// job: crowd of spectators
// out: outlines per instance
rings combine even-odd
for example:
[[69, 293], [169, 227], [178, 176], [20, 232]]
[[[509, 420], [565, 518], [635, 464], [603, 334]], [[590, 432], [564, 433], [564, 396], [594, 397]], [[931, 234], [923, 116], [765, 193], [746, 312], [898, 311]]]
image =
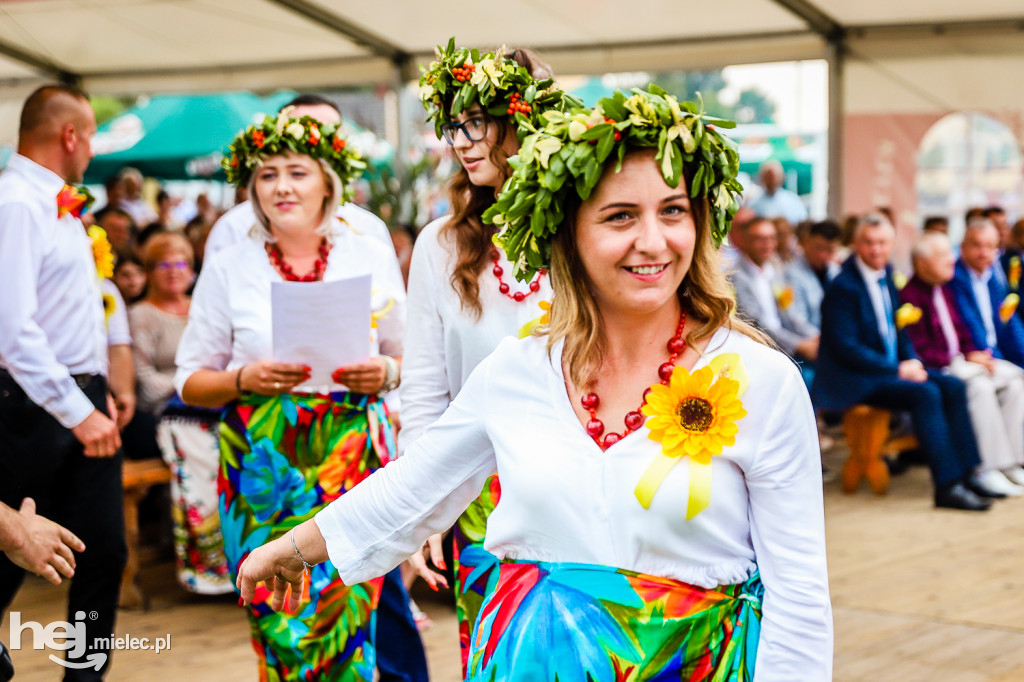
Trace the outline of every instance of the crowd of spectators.
[[890, 262], [895, 235], [891, 214], [881, 210], [847, 217], [843, 222], [800, 220], [792, 230], [788, 217], [804, 215], [782, 187], [778, 165], [769, 162], [760, 173], [766, 194], [736, 215], [726, 258], [739, 312], [764, 331], [799, 365], [823, 423], [835, 423], [845, 410], [859, 403], [891, 410], [897, 423], [906, 414], [933, 476], [936, 506], [970, 510], [987, 510], [993, 499], [1024, 494], [1024, 323], [1018, 303], [1024, 245], [1024, 219], [1012, 225], [1005, 210], [998, 206], [971, 208], [965, 216], [966, 230], [956, 252], [949, 238], [948, 217], [926, 217], [912, 252], [912, 272], [899, 273]]

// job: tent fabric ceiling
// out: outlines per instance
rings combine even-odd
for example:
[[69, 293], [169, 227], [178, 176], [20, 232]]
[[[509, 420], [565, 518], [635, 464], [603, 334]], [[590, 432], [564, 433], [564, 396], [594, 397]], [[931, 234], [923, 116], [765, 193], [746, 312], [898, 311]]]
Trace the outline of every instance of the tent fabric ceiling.
[[[1024, 54], [1024, 15], [1020, 0], [832, 0], [725, 0], [683, 12], [676, 0], [635, 0], [627, 5], [578, 1], [509, 0], [501, 4], [443, 0], [386, 0], [374, 3], [349, 0], [16, 0], [0, 3], [0, 82], [6, 85], [64, 78], [79, 81], [90, 91], [113, 93], [196, 91], [232, 88], [304, 87], [394, 82], [417, 75], [416, 64], [429, 61], [434, 44], [454, 33], [461, 44], [489, 47], [504, 43], [539, 47], [558, 72], [588, 73], [663, 68], [686, 68], [758, 61], [823, 57], [826, 53], [826, 32], [858, 43], [851, 55], [871, 58], [874, 45], [912, 59], [943, 53], [967, 31], [983, 35], [973, 47]], [[907, 31], [917, 31], [921, 40], [906, 40]]]

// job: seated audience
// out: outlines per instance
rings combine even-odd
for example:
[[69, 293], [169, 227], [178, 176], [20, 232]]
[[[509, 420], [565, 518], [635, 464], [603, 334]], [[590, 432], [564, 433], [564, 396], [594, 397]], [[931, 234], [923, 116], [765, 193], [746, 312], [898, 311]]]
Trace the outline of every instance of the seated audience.
[[891, 410], [909, 410], [921, 449], [928, 458], [935, 487], [935, 506], [977, 511], [989, 509], [991, 502], [983, 497], [1002, 496], [987, 488], [973, 475], [981, 462], [967, 408], [967, 387], [961, 380], [924, 367], [905, 332], [896, 328], [895, 305], [897, 295], [889, 262], [895, 235], [893, 226], [880, 214], [868, 214], [860, 219], [854, 233], [854, 254], [844, 262], [841, 271], [826, 292], [822, 306], [821, 343], [812, 395], [815, 405], [822, 409], [845, 410], [859, 403]]
[[112, 278], [126, 304], [130, 306], [141, 299], [145, 293], [147, 281], [146, 272], [140, 259], [131, 251], [115, 252], [115, 264]]
[[905, 328], [915, 350], [927, 368], [943, 371], [966, 382], [968, 407], [982, 461], [978, 477], [989, 489], [1009, 495], [1024, 494], [1024, 436], [1024, 370], [975, 347], [957, 309], [955, 298], [949, 283], [954, 277], [955, 259], [948, 237], [938, 233], [926, 233], [914, 248], [912, 254], [914, 275], [900, 293], [901, 302], [917, 310]]
[[140, 171], [131, 167], [124, 167], [119, 173], [120, 184], [122, 195], [118, 205], [130, 215], [135, 225], [143, 226], [155, 222], [158, 218], [156, 211], [145, 200], [142, 196], [142, 191], [144, 179]]
[[998, 232], [989, 219], [975, 218], [968, 223], [961, 247], [961, 255], [956, 264], [956, 272], [952, 284], [958, 307], [969, 329], [973, 343], [978, 349], [988, 351], [996, 358], [1007, 360], [1024, 368], [1024, 323], [1016, 313], [1019, 300], [1018, 295], [1010, 292], [1000, 269], [996, 265], [999, 240]]
[[783, 217], [791, 224], [795, 225], [807, 219], [807, 211], [802, 201], [796, 193], [784, 188], [785, 174], [782, 164], [777, 159], [769, 159], [761, 164], [759, 171], [759, 180], [764, 191], [762, 195], [750, 203], [750, 207], [756, 214], [769, 218]]
[[1011, 243], [1011, 225], [1007, 214], [1004, 208], [998, 205], [992, 205], [984, 209], [982, 216], [990, 220], [996, 229], [999, 237], [999, 248], [1001, 254]]
[[[1020, 288], [1022, 275], [1022, 265], [1024, 265], [1024, 219], [1020, 219], [1012, 226], [1008, 244], [999, 258], [1000, 265], [1006, 278], [1007, 283], [1011, 291], [1018, 292]], [[1024, 314], [1018, 307], [1018, 315]]]
[[[812, 364], [818, 355], [818, 330], [798, 314], [794, 306], [792, 290], [785, 282], [781, 268], [774, 261], [777, 244], [777, 229], [773, 221], [762, 217], [755, 217], [742, 229], [741, 254], [735, 270], [730, 276], [736, 295], [737, 311], [764, 331], [787, 353], [796, 360]], [[800, 364], [806, 380], [810, 381], [813, 371], [808, 364]]]
[[171, 467], [173, 475], [171, 483], [172, 511], [178, 580], [187, 590], [202, 594], [221, 594], [233, 591], [224, 553], [218, 513], [216, 484], [219, 453], [217, 437], [218, 412], [184, 405], [175, 393], [173, 381], [177, 347], [188, 318], [190, 300], [187, 293], [193, 281], [193, 252], [190, 242], [180, 233], [163, 232], [152, 237], [145, 246], [143, 260], [150, 281], [145, 299], [131, 308], [130, 316], [135, 343], [140, 409], [158, 417], [157, 440], [163, 457]]
[[793, 293], [792, 305], [795, 313], [807, 321], [816, 329], [820, 329], [821, 321], [821, 303], [825, 290], [841, 269], [834, 259], [840, 245], [841, 232], [838, 224], [830, 220], [805, 224], [798, 234], [800, 253], [786, 269], [785, 278]]

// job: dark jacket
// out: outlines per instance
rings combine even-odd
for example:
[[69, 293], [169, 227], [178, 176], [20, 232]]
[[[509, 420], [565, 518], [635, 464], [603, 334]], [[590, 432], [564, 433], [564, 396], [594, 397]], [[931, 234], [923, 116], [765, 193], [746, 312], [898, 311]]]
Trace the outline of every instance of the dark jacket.
[[[952, 355], [942, 328], [933, 297], [933, 285], [927, 284], [915, 275], [900, 292], [900, 301], [904, 304], [908, 303], [922, 310], [922, 317], [917, 323], [904, 328], [918, 356], [926, 367], [937, 369], [945, 368], [952, 360]], [[955, 329], [959, 345], [959, 352], [965, 355], [979, 349], [973, 344], [969, 330], [958, 311], [954, 294], [948, 283], [940, 288]]]
[[980, 307], [975, 297], [967, 265], [961, 260], [957, 260], [955, 277], [950, 285], [955, 295], [958, 308], [962, 317], [968, 328], [974, 345], [978, 348], [991, 350], [994, 356], [1024, 367], [1024, 323], [1019, 316], [1013, 314], [1007, 323], [1000, 320], [999, 307], [1009, 293], [1005, 283], [994, 272], [987, 283], [992, 306], [992, 315], [997, 341], [993, 348], [989, 345]]

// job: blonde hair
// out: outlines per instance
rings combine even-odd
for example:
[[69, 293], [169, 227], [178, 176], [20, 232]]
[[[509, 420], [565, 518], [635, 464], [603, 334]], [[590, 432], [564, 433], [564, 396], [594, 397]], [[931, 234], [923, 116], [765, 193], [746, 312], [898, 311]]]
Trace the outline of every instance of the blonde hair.
[[[537, 330], [537, 334], [548, 334], [547, 346], [549, 354], [558, 341], [564, 339], [563, 358], [570, 378], [576, 387], [582, 389], [594, 384], [603, 360], [606, 340], [600, 311], [592, 293], [591, 285], [576, 246], [576, 222], [579, 206], [578, 199], [576, 205], [567, 207], [567, 218], [553, 240], [549, 274], [553, 292], [549, 324]], [[690, 198], [696, 233], [692, 262], [677, 292], [681, 304], [689, 319], [700, 323], [686, 336], [687, 345], [694, 348], [699, 341], [710, 336], [722, 326], [737, 331], [765, 345], [774, 346], [768, 337], [735, 315], [735, 300], [713, 241], [707, 197]], [[690, 174], [684, 168], [684, 178]]]
[[161, 260], [171, 253], [178, 252], [182, 253], [188, 261], [191, 268], [195, 268], [194, 250], [188, 239], [178, 232], [160, 232], [149, 238], [143, 247], [141, 261], [144, 268], [147, 272], [153, 271]]
[[[344, 188], [338, 175], [324, 159], [315, 159], [323, 173], [325, 182], [330, 192], [324, 200], [322, 207], [322, 220], [315, 230], [318, 234], [329, 238], [335, 229], [335, 214], [341, 203]], [[256, 180], [258, 173], [258, 169], [250, 178], [247, 186], [249, 198], [256, 217], [256, 222], [250, 229], [249, 234], [251, 238], [263, 242], [271, 242], [276, 241], [270, 229], [270, 222], [260, 203], [255, 187]]]

